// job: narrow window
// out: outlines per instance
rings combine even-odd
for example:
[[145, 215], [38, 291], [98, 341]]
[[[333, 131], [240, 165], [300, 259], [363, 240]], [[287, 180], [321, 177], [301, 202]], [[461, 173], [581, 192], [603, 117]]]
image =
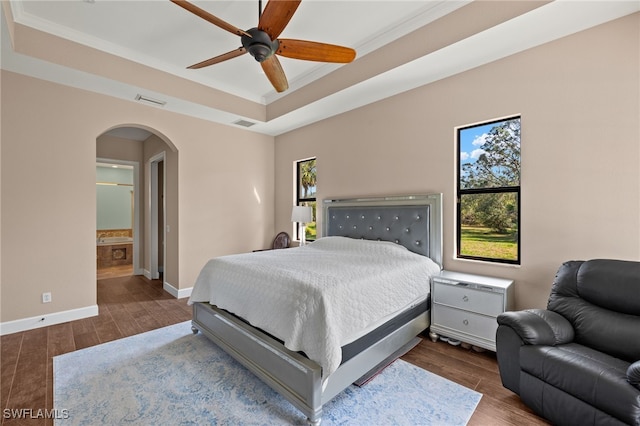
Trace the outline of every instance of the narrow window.
[[465, 127], [457, 128], [458, 157], [457, 202], [457, 258], [463, 258], [520, 265], [520, 186], [521, 164], [520, 152], [521, 142], [521, 121], [519, 116]]
[[[305, 237], [306, 241], [314, 241], [317, 235], [316, 228], [316, 188], [317, 184], [316, 165], [316, 158], [301, 160], [296, 163], [297, 174], [296, 179], [296, 205], [301, 206], [311, 206], [313, 213], [313, 221], [306, 224], [305, 231]], [[296, 234], [296, 240], [300, 240], [299, 227], [296, 227], [295, 236]]]

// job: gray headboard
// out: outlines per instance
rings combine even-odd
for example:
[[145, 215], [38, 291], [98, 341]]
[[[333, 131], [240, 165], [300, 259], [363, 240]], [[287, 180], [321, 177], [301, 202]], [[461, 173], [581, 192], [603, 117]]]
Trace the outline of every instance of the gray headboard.
[[343, 236], [353, 238], [396, 242], [419, 254], [429, 257], [442, 267], [442, 194], [372, 198], [340, 199], [323, 200], [323, 213], [322, 236]]

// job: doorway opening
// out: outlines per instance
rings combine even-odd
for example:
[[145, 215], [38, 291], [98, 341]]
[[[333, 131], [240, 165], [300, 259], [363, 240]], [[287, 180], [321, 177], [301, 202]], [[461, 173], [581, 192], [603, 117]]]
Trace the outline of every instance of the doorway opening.
[[[130, 164], [134, 167], [133, 232], [133, 275], [142, 275], [149, 280], [162, 280], [164, 290], [177, 297], [178, 293], [178, 264], [177, 260], [178, 244], [177, 202], [178, 178], [177, 174], [178, 162], [178, 151], [176, 146], [166, 137], [152, 128], [137, 124], [120, 124], [107, 130], [96, 138], [96, 159], [105, 163]], [[115, 253], [115, 257], [125, 257], [125, 252]]]
[[101, 158], [97, 158], [96, 165], [96, 247], [97, 279], [111, 278], [134, 275], [140, 268], [140, 240], [139, 235], [140, 217], [139, 177], [139, 162]]
[[163, 279], [166, 256], [165, 246], [167, 227], [165, 217], [165, 190], [166, 186], [165, 171], [165, 151], [154, 156], [149, 160], [150, 206], [149, 248], [150, 274], [150, 279]]

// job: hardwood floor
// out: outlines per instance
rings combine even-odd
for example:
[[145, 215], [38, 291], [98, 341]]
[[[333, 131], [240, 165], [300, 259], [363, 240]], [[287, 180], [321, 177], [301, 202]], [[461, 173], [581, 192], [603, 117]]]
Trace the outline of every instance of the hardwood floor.
[[162, 289], [162, 283], [158, 280], [152, 281], [140, 276], [127, 276], [116, 278], [97, 280], [97, 294], [99, 309], [98, 316], [28, 331], [5, 335], [0, 338], [1, 376], [0, 393], [2, 412], [2, 424], [13, 425], [52, 425], [52, 420], [40, 418], [16, 419], [8, 419], [5, 409], [32, 410], [26, 417], [38, 417], [38, 410], [51, 410], [53, 406], [53, 357], [61, 354], [181, 322], [190, 320], [192, 316], [191, 307], [187, 306], [186, 299], [176, 299]]
[[124, 277], [133, 275], [133, 265], [129, 264], [130, 265], [115, 266], [103, 268], [97, 268], [97, 279], [99, 280], [109, 278]]
[[425, 336], [418, 346], [401, 358], [405, 360], [436, 374], [483, 394], [479, 404], [468, 424], [472, 426], [489, 425], [494, 426], [521, 425], [548, 425], [549, 423], [536, 415], [527, 407], [523, 404], [517, 395], [502, 386], [499, 374], [495, 353], [490, 351], [478, 352], [471, 349], [465, 349], [460, 346], [453, 346], [445, 342], [439, 341], [435, 343]]
[[[113, 277], [97, 280], [99, 316], [33, 330], [6, 335], [0, 338], [1, 362], [0, 405], [3, 411], [2, 425], [52, 425], [52, 420], [43, 418], [9, 419], [6, 410], [31, 409], [31, 416], [37, 417], [38, 410], [51, 410], [53, 406], [53, 357], [65, 353], [192, 319], [191, 307], [187, 306], [186, 299], [177, 300], [163, 290], [161, 282], [157, 280], [152, 281], [140, 276]], [[441, 342], [434, 343], [426, 338], [416, 347], [402, 358], [441, 376], [480, 392], [483, 396], [469, 424], [474, 425], [547, 425], [522, 404], [517, 396], [502, 387], [494, 354], [490, 352], [478, 353]]]

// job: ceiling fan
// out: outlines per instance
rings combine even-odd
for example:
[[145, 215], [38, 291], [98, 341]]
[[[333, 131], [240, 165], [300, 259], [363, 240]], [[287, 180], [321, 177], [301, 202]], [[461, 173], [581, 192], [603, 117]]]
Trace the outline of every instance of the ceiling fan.
[[343, 63], [349, 63], [356, 57], [356, 51], [350, 48], [329, 44], [302, 40], [278, 38], [287, 25], [302, 0], [269, 0], [262, 12], [261, 0], [259, 0], [259, 19], [258, 26], [245, 31], [238, 28], [187, 1], [181, 0], [169, 0], [192, 13], [225, 30], [240, 36], [242, 46], [234, 50], [187, 67], [191, 69], [198, 69], [219, 63], [242, 55], [248, 52], [260, 63], [267, 77], [277, 92], [282, 92], [288, 89], [288, 82], [279, 60], [276, 55], [297, 59], [322, 62]]

